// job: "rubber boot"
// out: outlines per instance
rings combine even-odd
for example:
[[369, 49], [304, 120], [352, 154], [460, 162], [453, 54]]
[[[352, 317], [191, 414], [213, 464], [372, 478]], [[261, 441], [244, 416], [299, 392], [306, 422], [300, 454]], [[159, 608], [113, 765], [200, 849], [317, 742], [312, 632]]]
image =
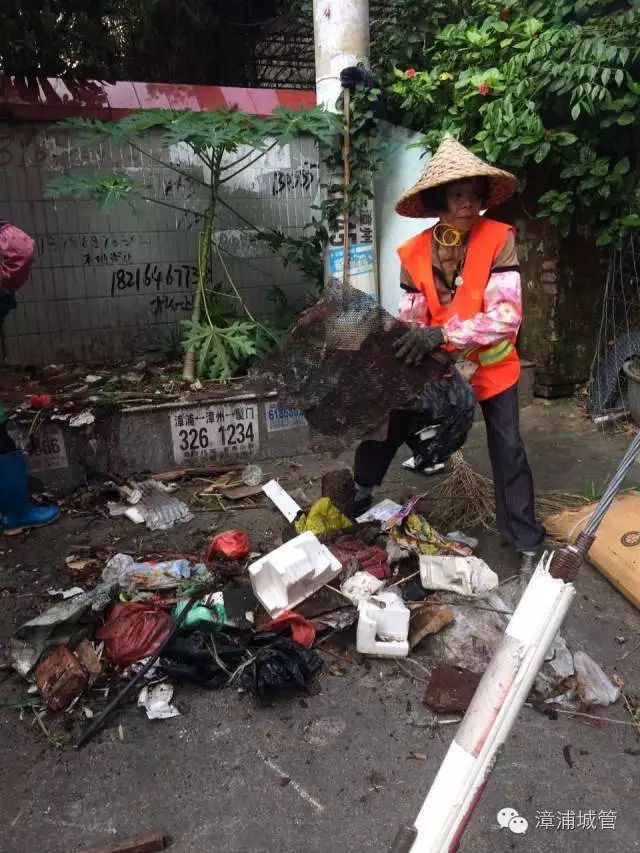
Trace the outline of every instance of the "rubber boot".
[[51, 523], [59, 517], [60, 512], [58, 506], [38, 506], [30, 503], [29, 498], [26, 464], [23, 453], [19, 451], [15, 451], [0, 455], [0, 519], [2, 531], [8, 535], [18, 533], [25, 529], [43, 526]]

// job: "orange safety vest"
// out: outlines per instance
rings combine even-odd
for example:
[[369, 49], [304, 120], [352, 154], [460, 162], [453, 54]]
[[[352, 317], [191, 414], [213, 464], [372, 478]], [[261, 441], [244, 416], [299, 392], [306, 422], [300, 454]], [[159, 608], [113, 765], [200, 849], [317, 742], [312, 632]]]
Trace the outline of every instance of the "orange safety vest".
[[[463, 283], [455, 291], [452, 301], [447, 305], [441, 304], [435, 284], [432, 266], [432, 244], [433, 228], [424, 231], [405, 242], [397, 250], [403, 265], [415, 287], [425, 296], [432, 326], [442, 327], [450, 319], [456, 315], [462, 321], [470, 319], [483, 311], [484, 294], [495, 259], [504, 245], [509, 232], [513, 230], [510, 226], [481, 216], [472, 228], [462, 273]], [[479, 365], [471, 380], [478, 401], [486, 400], [510, 388], [518, 381], [520, 374], [520, 362], [513, 337], [487, 347], [480, 347], [463, 351], [463, 356]], [[455, 350], [454, 346], [448, 345], [444, 349]]]

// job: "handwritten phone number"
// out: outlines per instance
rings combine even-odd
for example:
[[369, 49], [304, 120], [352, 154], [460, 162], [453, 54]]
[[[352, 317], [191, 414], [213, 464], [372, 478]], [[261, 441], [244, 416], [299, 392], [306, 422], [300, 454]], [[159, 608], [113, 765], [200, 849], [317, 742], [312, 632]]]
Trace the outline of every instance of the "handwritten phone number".
[[169, 264], [165, 269], [154, 264], [148, 263], [143, 267], [139, 267], [135, 270], [119, 268], [113, 271], [111, 283], [111, 297], [115, 296], [119, 292], [134, 289], [138, 292], [153, 289], [160, 291], [162, 287], [169, 288], [173, 287], [189, 289], [196, 286], [198, 279], [198, 268], [194, 265], [179, 265]]

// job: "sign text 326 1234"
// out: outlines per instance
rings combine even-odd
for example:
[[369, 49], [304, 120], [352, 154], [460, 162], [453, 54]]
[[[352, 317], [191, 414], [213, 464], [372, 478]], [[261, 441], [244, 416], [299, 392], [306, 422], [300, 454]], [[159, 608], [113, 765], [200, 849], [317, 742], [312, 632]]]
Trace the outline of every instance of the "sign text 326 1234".
[[258, 403], [240, 402], [233, 404], [215, 405], [184, 409], [170, 414], [174, 460], [178, 464], [212, 458], [240, 456], [251, 456], [259, 447]]

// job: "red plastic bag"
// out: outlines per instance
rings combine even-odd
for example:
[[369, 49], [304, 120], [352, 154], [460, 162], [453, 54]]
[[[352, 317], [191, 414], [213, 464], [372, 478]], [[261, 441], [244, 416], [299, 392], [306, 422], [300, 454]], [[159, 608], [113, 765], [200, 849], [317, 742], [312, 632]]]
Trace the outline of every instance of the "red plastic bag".
[[210, 544], [206, 556], [206, 560], [209, 561], [216, 556], [231, 559], [238, 559], [248, 556], [250, 549], [250, 543], [247, 534], [239, 530], [229, 530], [216, 536]]
[[311, 648], [314, 644], [316, 633], [316, 625], [308, 620], [300, 614], [292, 611], [285, 611], [274, 619], [260, 626], [260, 631], [270, 631], [280, 633], [288, 626], [291, 628], [291, 639], [306, 648]]
[[118, 665], [125, 666], [152, 655], [158, 650], [173, 628], [173, 621], [167, 613], [147, 603], [134, 602], [132, 603], [116, 603], [110, 612], [105, 623], [96, 634], [97, 639], [105, 641], [105, 652], [110, 661]]

